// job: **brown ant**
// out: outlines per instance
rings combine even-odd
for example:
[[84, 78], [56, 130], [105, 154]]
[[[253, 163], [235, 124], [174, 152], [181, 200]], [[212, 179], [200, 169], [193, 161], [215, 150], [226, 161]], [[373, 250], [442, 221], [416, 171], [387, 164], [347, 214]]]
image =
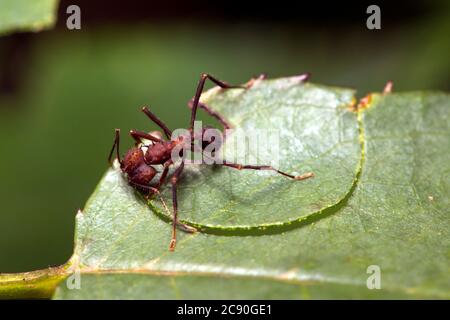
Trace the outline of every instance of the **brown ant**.
[[[161, 187], [166, 181], [170, 166], [174, 164], [171, 158], [172, 150], [176, 147], [182, 145], [192, 148], [193, 146], [194, 137], [191, 133], [191, 141], [187, 141], [182, 136], [172, 139], [172, 131], [155, 115], [147, 108], [143, 106], [142, 110], [149, 118], [161, 128], [167, 139], [165, 141], [159, 132], [146, 133], [141, 131], [131, 130], [130, 135], [136, 141], [135, 146], [128, 151], [122, 161], [120, 158], [119, 146], [120, 142], [120, 129], [115, 129], [115, 139], [108, 159], [110, 163], [115, 149], [116, 149], [116, 156], [119, 162], [122, 172], [127, 174], [128, 179], [128, 183], [138, 191], [147, 193], [147, 196], [158, 194]], [[254, 79], [244, 86], [229, 85], [225, 82], [219, 80], [208, 74], [202, 74], [200, 78], [194, 98], [190, 101], [191, 115], [189, 133], [193, 132], [194, 124], [198, 108], [202, 108], [211, 116], [220, 122], [225, 129], [231, 128], [227, 121], [218, 113], [212, 110], [206, 105], [199, 102], [200, 97], [207, 79], [224, 89], [239, 88], [248, 88], [253, 84]], [[195, 228], [183, 224], [178, 221], [177, 192], [177, 184], [185, 165], [185, 155], [181, 153], [181, 162], [172, 175], [170, 179], [172, 187], [173, 212], [172, 235], [169, 247], [169, 250], [173, 251], [176, 244], [176, 229], [177, 227], [187, 232], [196, 232]], [[294, 176], [278, 170], [270, 166], [265, 165], [261, 166], [248, 165], [226, 162], [220, 164], [221, 165], [240, 170], [244, 169], [261, 170], [272, 170], [282, 175], [295, 180], [302, 180], [312, 177], [314, 173], [308, 173], [298, 176]], [[151, 182], [158, 172], [152, 165], [163, 165], [163, 170], [158, 181], [151, 186]], [[148, 140], [152, 142], [147, 145], [141, 145], [143, 140]], [[147, 148], [145, 154], [142, 148]], [[206, 147], [202, 145], [203, 150]]]

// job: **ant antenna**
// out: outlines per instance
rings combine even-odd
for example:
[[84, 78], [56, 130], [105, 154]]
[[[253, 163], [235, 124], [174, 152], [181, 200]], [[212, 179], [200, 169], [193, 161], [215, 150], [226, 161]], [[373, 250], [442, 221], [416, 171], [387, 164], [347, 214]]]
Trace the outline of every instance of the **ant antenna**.
[[168, 140], [169, 139], [170, 140], [172, 135], [172, 131], [168, 128], [162, 120], [161, 120], [146, 107], [142, 107], [142, 112], [143, 112], [156, 124], [163, 130]]

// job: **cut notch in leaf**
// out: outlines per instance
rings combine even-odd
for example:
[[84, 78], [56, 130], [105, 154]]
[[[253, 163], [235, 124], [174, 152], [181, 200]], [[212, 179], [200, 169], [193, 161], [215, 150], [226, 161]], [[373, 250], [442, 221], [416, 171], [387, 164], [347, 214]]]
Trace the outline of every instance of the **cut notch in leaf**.
[[[243, 164], [272, 164], [275, 156], [279, 158], [277, 167], [281, 170], [295, 174], [314, 172], [314, 178], [302, 181], [293, 181], [269, 171], [236, 170], [220, 166], [200, 165], [186, 166], [183, 179], [179, 185], [179, 198], [180, 220], [210, 233], [233, 233], [248, 234], [280, 230], [294, 227], [296, 223], [301, 223], [313, 216], [340, 203], [346, 196], [356, 182], [356, 177], [360, 169], [361, 153], [356, 115], [348, 110], [353, 98], [353, 91], [335, 88], [331, 89], [305, 83], [295, 78], [256, 81], [250, 89], [221, 90], [216, 87], [202, 96], [202, 101], [227, 118], [234, 128], [232, 135], [228, 136], [223, 147], [226, 160]], [[236, 151], [237, 140], [245, 137], [259, 142], [260, 146]], [[149, 203], [159, 215], [168, 215], [157, 199]], [[171, 204], [170, 187], [162, 194]]]

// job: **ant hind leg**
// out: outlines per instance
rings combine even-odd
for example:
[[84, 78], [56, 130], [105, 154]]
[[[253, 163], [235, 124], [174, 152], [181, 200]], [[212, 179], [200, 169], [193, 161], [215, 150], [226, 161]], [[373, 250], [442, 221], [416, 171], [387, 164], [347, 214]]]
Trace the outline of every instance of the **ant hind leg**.
[[[231, 129], [232, 127], [230, 123], [226, 120], [226, 118], [219, 113], [213, 110], [207, 105], [201, 102], [198, 103], [198, 108], [202, 109], [209, 115], [217, 120], [222, 126], [224, 130]], [[188, 106], [191, 110], [193, 108], [193, 104], [194, 100], [192, 99], [188, 102]]]
[[305, 173], [301, 175], [294, 176], [274, 168], [272, 166], [264, 165], [257, 166], [253, 165], [243, 165], [234, 163], [230, 163], [226, 162], [222, 164], [219, 165], [221, 165], [233, 168], [239, 170], [245, 169], [258, 170], [270, 170], [294, 180], [304, 180], [312, 177], [315, 175], [311, 172]]
[[199, 100], [204, 88], [205, 83], [208, 78], [211, 81], [215, 84], [224, 89], [239, 88], [246, 88], [245, 86], [237, 85], [231, 85], [212, 76], [208, 74], [205, 73], [200, 76], [200, 79], [198, 83], [195, 95], [192, 101], [192, 108], [190, 125], [189, 129], [193, 131], [194, 124], [196, 117], [197, 108], [199, 107]]

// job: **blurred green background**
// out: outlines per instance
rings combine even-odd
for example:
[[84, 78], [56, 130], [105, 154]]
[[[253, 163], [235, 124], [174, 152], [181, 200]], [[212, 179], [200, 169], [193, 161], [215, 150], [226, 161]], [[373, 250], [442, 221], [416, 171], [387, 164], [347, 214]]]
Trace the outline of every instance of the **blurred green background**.
[[382, 15], [382, 29], [373, 31], [366, 29], [366, 6], [359, 4], [348, 8], [306, 4], [274, 10], [267, 8], [246, 8], [223, 4], [193, 4], [157, 6], [129, 1], [120, 6], [92, 4], [87, 1], [78, 1], [82, 11], [82, 30], [70, 31], [65, 26], [65, 8], [73, 2], [64, 1], [60, 4], [56, 29], [35, 34], [25, 33], [2, 36], [0, 42], [0, 272], [24, 271], [64, 263], [71, 256], [75, 213], [82, 207], [107, 167], [106, 158], [113, 140], [114, 128], [123, 128], [123, 150], [132, 143], [125, 133], [132, 128], [150, 131], [156, 129], [139, 111], [140, 106], [148, 105], [172, 128], [185, 127], [190, 119], [186, 103], [193, 95], [200, 72], [207, 72], [231, 83], [242, 83], [263, 72], [272, 77], [295, 75], [308, 71], [312, 73], [312, 82], [357, 88], [359, 97], [370, 91], [380, 91], [387, 80], [394, 80], [394, 91], [431, 89], [448, 91], [450, 84], [449, 71], [450, 41], [450, 10], [446, 2], [413, 1], [398, 7], [380, 4]]

